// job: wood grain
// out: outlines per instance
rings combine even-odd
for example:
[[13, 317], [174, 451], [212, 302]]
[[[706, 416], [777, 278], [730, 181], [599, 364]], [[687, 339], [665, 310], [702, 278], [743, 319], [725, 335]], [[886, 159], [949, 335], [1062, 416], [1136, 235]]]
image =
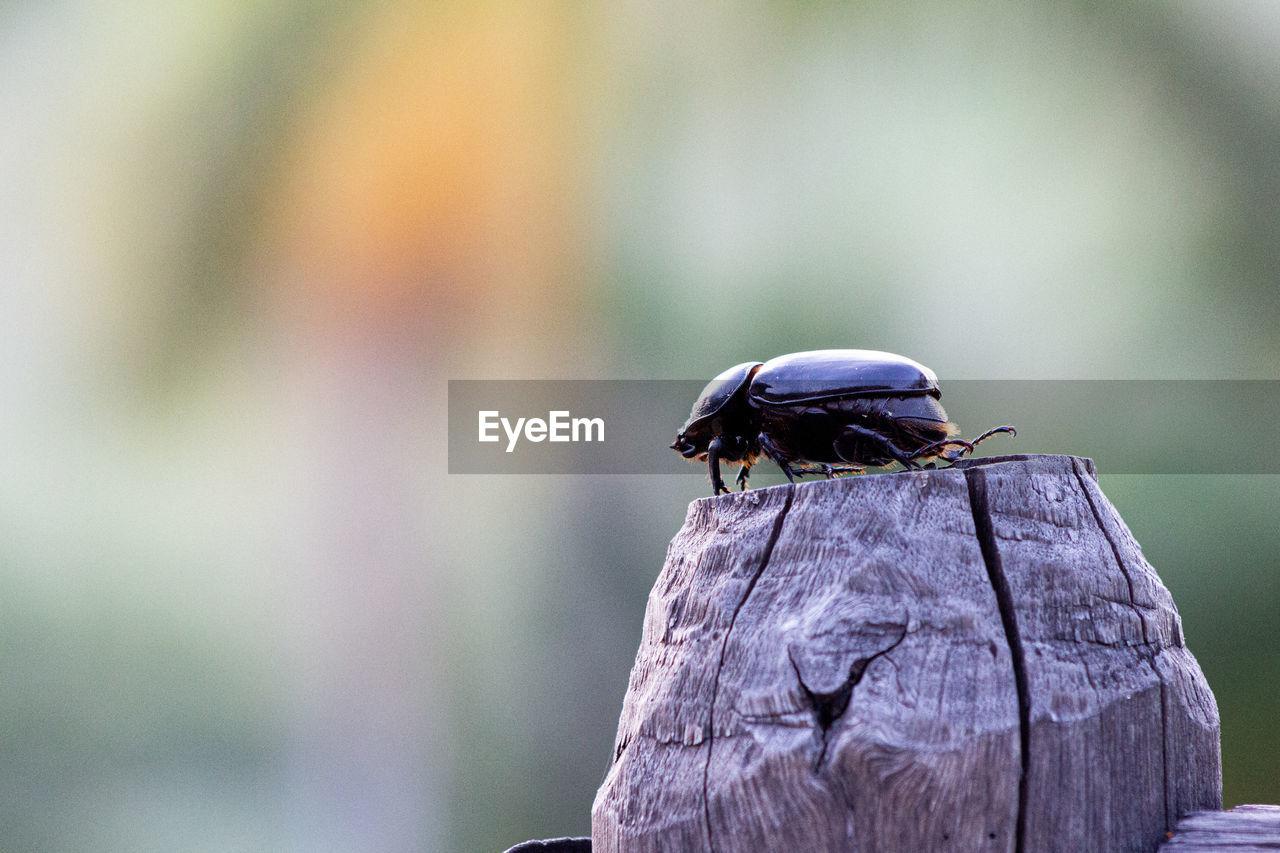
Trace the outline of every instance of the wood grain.
[[612, 765], [593, 806], [593, 850], [614, 850], [1153, 850], [1181, 814], [1220, 805], [1218, 722], [1214, 700], [1184, 643], [1174, 603], [1096, 483], [1091, 463], [1070, 456], [990, 458], [959, 467], [789, 485], [694, 501], [650, 595], [643, 633], [621, 716]]
[[1172, 833], [1170, 838], [1159, 847], [1160, 853], [1217, 853], [1222, 850], [1231, 853], [1249, 853], [1280, 850], [1280, 805], [1243, 805], [1227, 811], [1213, 812], [1197, 812], [1183, 818]]

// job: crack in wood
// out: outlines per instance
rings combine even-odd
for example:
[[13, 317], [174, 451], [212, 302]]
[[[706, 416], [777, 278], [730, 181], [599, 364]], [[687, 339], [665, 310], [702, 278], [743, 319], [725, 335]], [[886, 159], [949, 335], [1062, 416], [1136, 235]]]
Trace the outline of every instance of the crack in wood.
[[1076, 479], [1090, 509], [1096, 524], [1110, 547], [1117, 566], [1125, 580], [1128, 588], [1129, 598], [1128, 604], [1133, 610], [1138, 619], [1144, 644], [1150, 645], [1147, 621], [1141, 609], [1136, 601], [1134, 581], [1120, 553], [1119, 547], [1112, 537], [1108, 528], [1103, 522], [1097, 506], [1089, 489], [1080, 473], [1079, 466], [1072, 464]]
[[708, 717], [707, 744], [707, 755], [703, 770], [702, 791], [708, 850], [715, 852], [709, 796], [709, 776], [715, 737], [715, 707], [721, 673], [723, 669], [729, 640], [735, 623], [739, 614], [767, 567], [781, 532], [785, 518], [792, 504], [795, 490], [795, 484], [787, 484], [784, 503], [774, 522], [769, 538], [764, 547], [760, 564], [753, 574], [743, 595], [737, 604], [731, 616], [722, 642], [718, 665], [712, 682], [711, 699]]
[[861, 681], [869, 664], [898, 646], [907, 634], [908, 617], [900, 626], [902, 632], [892, 644], [868, 657], [855, 659], [850, 666], [849, 672], [842, 684], [833, 691], [815, 691], [808, 686], [790, 648], [786, 649], [788, 657], [801, 688], [812, 707], [820, 743], [819, 753], [813, 768], [815, 774], [820, 772], [828, 751], [830, 731], [835, 721], [844, 715], [850, 702], [853, 690]]
[[989, 509], [985, 475], [980, 467], [965, 469], [965, 476], [977, 539], [994, 593], [1011, 655], [1018, 701], [1020, 745], [1020, 767], [1015, 844], [1015, 853], [1023, 853], [1026, 834], [1029, 772], [1030, 768], [1030, 695], [1024, 651], [1018, 629], [1011, 591], [1002, 566]]
[[[1144, 646], [1151, 647], [1146, 618], [1136, 600], [1134, 582], [1122, 556], [1121, 551], [1110, 530], [1103, 520], [1091, 493], [1080, 472], [1078, 461], [1073, 461], [1073, 470], [1097, 525], [1111, 549], [1116, 564], [1127, 582], [1130, 599], [1128, 603], [1139, 620]], [[1172, 828], [1177, 816], [1172, 814], [1169, 801], [1168, 760], [1168, 742], [1169, 738], [1167, 705], [1168, 699], [1165, 681], [1154, 661], [1155, 655], [1159, 653], [1158, 649], [1142, 657], [1157, 680], [1160, 688], [1162, 789], [1164, 806], [1166, 831]]]

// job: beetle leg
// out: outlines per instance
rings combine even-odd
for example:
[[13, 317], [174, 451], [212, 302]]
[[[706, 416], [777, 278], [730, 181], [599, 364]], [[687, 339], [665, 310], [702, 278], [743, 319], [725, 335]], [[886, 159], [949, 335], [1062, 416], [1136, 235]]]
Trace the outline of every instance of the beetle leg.
[[863, 473], [864, 469], [856, 466], [838, 465], [832, 465], [828, 463], [822, 463], [818, 468], [810, 473], [821, 473], [828, 479], [834, 478], [840, 475], [847, 474]]
[[[946, 439], [923, 446], [911, 454], [912, 459], [936, 455], [940, 455], [949, 461], [954, 461], [973, 450], [973, 443], [960, 439]], [[962, 450], [956, 451], [937, 453], [947, 446], [957, 446]]]
[[857, 424], [848, 424], [843, 429], [840, 435], [834, 443], [833, 448], [838, 456], [851, 464], [855, 461], [841, 453], [840, 445], [846, 440], [855, 437], [876, 446], [885, 455], [898, 462], [908, 469], [919, 469], [919, 465], [914, 460], [914, 454], [907, 454], [899, 448], [889, 439], [880, 433]]
[[748, 476], [751, 466], [744, 462], [739, 471], [736, 478], [736, 482], [740, 489], [740, 491], [745, 491], [748, 487]]
[[1007, 433], [1014, 437], [1017, 434], [1016, 429], [1012, 426], [1005, 425], [996, 427], [988, 430], [973, 440], [972, 445], [976, 445], [985, 439], [999, 433]]
[[789, 482], [795, 483], [795, 473], [801, 473], [793, 469], [770, 438], [763, 432], [759, 434], [758, 442], [765, 455], [779, 467], [787, 478]]
[[726, 494], [730, 491], [725, 485], [720, 472], [720, 456], [723, 445], [722, 437], [717, 436], [708, 445], [707, 457], [710, 477], [715, 495]]
[[[1000, 426], [986, 431], [971, 442], [960, 439], [947, 439], [930, 444], [920, 448], [911, 455], [913, 459], [922, 456], [939, 455], [946, 460], [953, 463], [964, 456], [972, 453], [976, 445], [995, 434], [1004, 433], [1016, 435], [1016, 429], [1011, 426]], [[949, 451], [937, 452], [946, 446], [953, 446], [960, 449]]]

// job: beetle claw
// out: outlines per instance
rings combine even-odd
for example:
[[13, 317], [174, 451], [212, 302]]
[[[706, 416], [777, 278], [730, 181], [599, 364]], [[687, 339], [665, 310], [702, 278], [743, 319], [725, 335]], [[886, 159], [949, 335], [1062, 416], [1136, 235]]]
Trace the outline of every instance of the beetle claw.
[[974, 440], [971, 444], [976, 445], [991, 436], [1002, 433], [1007, 433], [1012, 437], [1016, 436], [1017, 432], [1015, 427], [1008, 425], [1004, 425], [990, 429], [983, 433]]
[[952, 464], [973, 452], [977, 444], [994, 435], [1002, 433], [1016, 434], [1016, 429], [1011, 426], [1001, 426], [985, 431], [971, 442], [961, 439], [947, 439], [927, 445], [917, 450], [911, 455], [912, 459], [922, 456], [929, 456], [934, 454]]

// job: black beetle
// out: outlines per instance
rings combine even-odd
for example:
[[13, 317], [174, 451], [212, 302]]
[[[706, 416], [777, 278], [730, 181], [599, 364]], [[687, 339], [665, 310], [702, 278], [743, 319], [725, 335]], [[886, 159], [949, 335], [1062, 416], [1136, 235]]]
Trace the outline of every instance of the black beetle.
[[736, 482], [745, 491], [748, 473], [762, 453], [778, 465], [789, 480], [807, 474], [837, 475], [898, 462], [911, 470], [920, 467], [917, 460], [939, 458], [951, 463], [973, 450], [975, 445], [995, 433], [1017, 434], [1011, 425], [992, 428], [971, 442], [952, 437], [959, 432], [942, 407], [937, 377], [932, 370], [903, 356], [870, 350], [824, 350], [783, 355], [766, 362], [741, 363], [721, 373], [705, 387], [671, 447], [686, 458], [707, 461], [715, 494], [728, 493], [720, 472], [719, 461], [741, 464]]

